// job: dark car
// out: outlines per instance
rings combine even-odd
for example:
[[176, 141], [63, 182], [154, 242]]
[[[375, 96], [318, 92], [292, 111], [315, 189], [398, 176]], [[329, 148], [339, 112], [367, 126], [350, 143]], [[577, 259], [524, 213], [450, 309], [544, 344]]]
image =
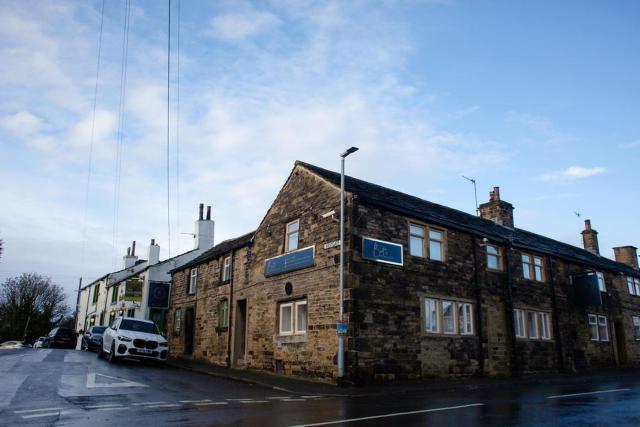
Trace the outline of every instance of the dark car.
[[75, 349], [77, 340], [76, 333], [72, 329], [66, 328], [56, 327], [49, 333], [45, 339], [43, 346], [47, 348], [62, 348]]
[[83, 334], [82, 339], [81, 348], [82, 350], [97, 351], [102, 345], [102, 339], [106, 326], [92, 326]]

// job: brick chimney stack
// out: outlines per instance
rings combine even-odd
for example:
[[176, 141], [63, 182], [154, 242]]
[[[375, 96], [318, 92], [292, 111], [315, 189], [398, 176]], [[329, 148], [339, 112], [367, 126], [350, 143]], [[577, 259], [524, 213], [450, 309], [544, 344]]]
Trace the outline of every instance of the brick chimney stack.
[[500, 199], [500, 191], [499, 187], [494, 187], [492, 191], [489, 194], [489, 202], [479, 205], [480, 215], [482, 218], [491, 220], [498, 224], [511, 228], [514, 228], [513, 212], [513, 205]]
[[626, 264], [636, 269], [640, 268], [638, 262], [637, 248], [633, 246], [622, 246], [613, 248], [616, 261], [622, 263]]
[[594, 229], [592, 229], [590, 220], [586, 218], [585, 223], [585, 229], [581, 232], [583, 240], [584, 249], [595, 254], [599, 255], [599, 247], [597, 235], [599, 233]]

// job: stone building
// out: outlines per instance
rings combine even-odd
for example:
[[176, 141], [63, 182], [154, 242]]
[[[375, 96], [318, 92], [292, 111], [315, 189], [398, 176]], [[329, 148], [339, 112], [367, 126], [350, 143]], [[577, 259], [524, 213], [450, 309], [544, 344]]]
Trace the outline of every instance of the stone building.
[[[347, 176], [345, 220], [345, 312], [349, 322], [345, 359], [347, 380], [356, 381], [479, 375], [503, 376], [542, 372], [572, 371], [624, 364], [640, 365], [640, 271], [634, 246], [615, 248], [616, 262], [600, 255], [595, 231], [587, 220], [583, 234], [585, 250], [514, 227], [513, 206], [501, 199], [498, 187], [491, 192], [489, 201], [480, 206], [479, 217]], [[174, 356], [186, 355], [218, 364], [250, 368], [329, 381], [336, 379], [339, 229], [338, 223], [340, 174], [298, 161], [286, 182], [255, 232], [221, 243], [189, 264], [174, 270], [169, 320], [170, 350]]]

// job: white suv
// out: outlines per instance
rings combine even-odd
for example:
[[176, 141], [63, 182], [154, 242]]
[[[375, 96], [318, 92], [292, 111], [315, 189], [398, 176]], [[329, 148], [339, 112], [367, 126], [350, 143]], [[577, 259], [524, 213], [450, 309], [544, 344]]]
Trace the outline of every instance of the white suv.
[[102, 346], [98, 353], [98, 357], [102, 358], [106, 356], [108, 361], [113, 363], [122, 358], [130, 358], [155, 361], [161, 364], [165, 362], [168, 354], [168, 344], [165, 338], [159, 332], [154, 323], [150, 321], [124, 317], [118, 317], [113, 322], [104, 332], [102, 342]]

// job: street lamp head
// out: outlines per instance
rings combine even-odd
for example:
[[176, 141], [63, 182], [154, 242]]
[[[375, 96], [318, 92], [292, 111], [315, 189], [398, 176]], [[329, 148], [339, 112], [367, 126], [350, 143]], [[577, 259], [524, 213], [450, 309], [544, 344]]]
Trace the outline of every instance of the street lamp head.
[[359, 150], [358, 149], [357, 147], [350, 147], [350, 148], [345, 151], [345, 152], [340, 155], [343, 159], [344, 158], [353, 153]]

